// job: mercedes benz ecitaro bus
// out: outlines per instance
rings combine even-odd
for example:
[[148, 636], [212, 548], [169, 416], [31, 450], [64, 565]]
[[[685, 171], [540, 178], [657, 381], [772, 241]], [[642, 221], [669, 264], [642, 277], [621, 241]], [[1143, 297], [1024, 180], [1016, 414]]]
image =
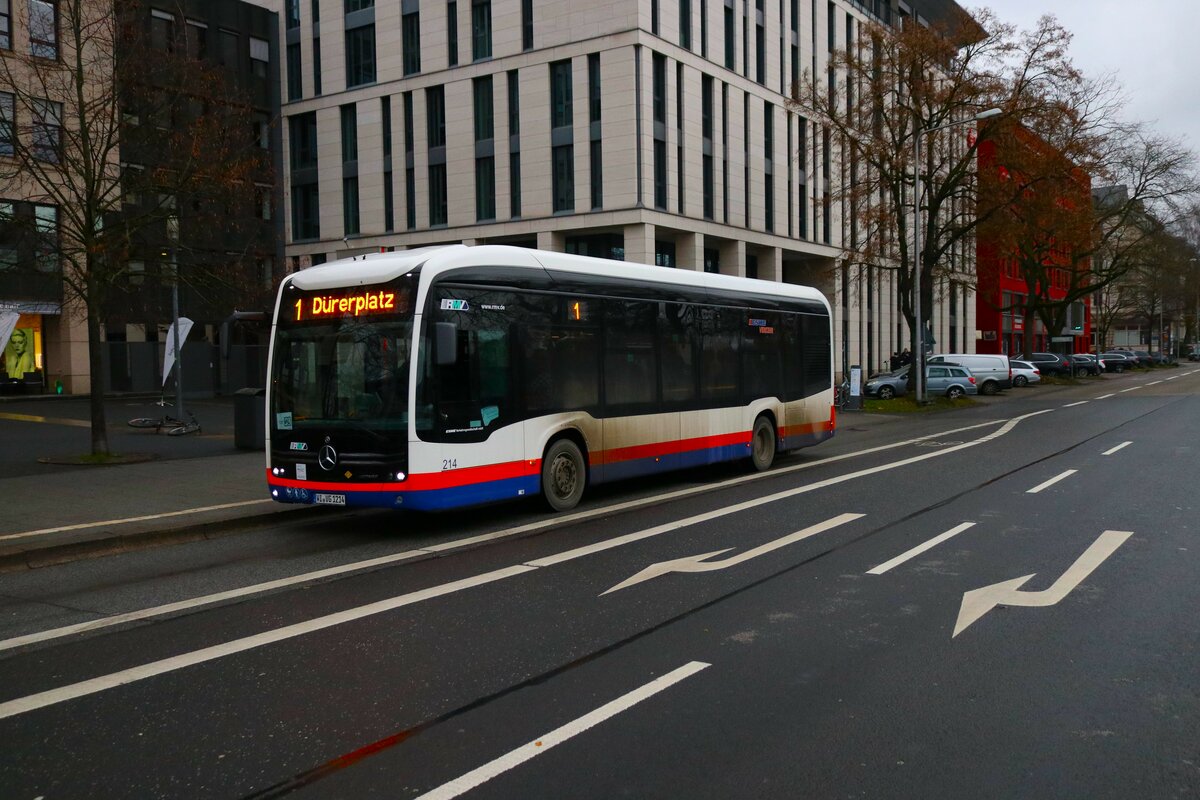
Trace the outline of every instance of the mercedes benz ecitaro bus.
[[280, 502], [442, 509], [539, 494], [557, 511], [573, 508], [589, 485], [692, 466], [745, 458], [759, 471], [769, 468], [777, 452], [819, 443], [834, 434], [830, 309], [822, 293], [807, 287], [510, 247], [454, 245], [363, 256], [298, 271], [281, 284], [273, 320], [268, 397], [267, 479], [271, 496]]

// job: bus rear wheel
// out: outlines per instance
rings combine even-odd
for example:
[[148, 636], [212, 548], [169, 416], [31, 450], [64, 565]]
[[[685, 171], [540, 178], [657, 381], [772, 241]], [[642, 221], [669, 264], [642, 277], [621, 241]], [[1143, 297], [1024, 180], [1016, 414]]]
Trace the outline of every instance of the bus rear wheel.
[[755, 420], [751, 442], [751, 462], [755, 471], [761, 472], [771, 468], [776, 452], [776, 434], [774, 424], [765, 416], [760, 416]]
[[542, 462], [542, 491], [547, 504], [555, 511], [564, 511], [572, 509], [579, 503], [584, 491], [586, 480], [586, 469], [582, 454], [578, 446], [569, 439], [558, 439], [548, 448]]

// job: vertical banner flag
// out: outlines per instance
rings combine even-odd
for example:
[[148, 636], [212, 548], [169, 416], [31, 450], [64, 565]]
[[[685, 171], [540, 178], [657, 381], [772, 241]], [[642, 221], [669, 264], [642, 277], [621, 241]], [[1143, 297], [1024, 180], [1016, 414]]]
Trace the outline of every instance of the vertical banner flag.
[[20, 316], [18, 311], [4, 310], [0, 312], [0, 352], [6, 348], [18, 321]]
[[169, 327], [167, 333], [163, 372], [163, 382], [164, 386], [173, 366], [176, 357], [175, 346], [175, 325], [179, 326], [178, 340], [181, 349], [194, 322], [186, 317], [181, 317]]

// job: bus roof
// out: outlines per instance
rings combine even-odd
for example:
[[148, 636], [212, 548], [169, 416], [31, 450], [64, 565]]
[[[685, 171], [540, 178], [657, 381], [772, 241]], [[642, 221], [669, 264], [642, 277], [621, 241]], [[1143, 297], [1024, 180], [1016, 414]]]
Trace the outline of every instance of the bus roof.
[[[818, 289], [807, 286], [662, 267], [504, 245], [443, 245], [410, 250], [370, 254], [331, 262], [294, 273], [288, 280], [299, 289], [314, 290], [381, 283], [400, 277], [419, 267], [426, 286], [441, 273], [461, 268], [500, 265], [604, 276], [623, 281], [710, 288], [719, 290], [781, 296], [820, 302], [829, 311], [828, 301]], [[424, 299], [418, 297], [418, 309]]]

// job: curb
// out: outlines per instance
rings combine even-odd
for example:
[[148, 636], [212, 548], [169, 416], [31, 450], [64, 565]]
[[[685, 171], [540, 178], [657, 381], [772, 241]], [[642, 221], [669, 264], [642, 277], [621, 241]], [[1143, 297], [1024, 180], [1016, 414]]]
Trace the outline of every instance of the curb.
[[95, 538], [42, 546], [15, 547], [7, 551], [0, 551], [0, 574], [63, 564], [78, 561], [203, 540], [218, 539], [264, 527], [279, 520], [280, 516], [291, 518], [306, 510], [326, 516], [337, 516], [349, 513], [345, 510], [297, 504], [290, 508], [271, 509], [262, 513], [197, 523], [167, 530], [147, 530], [115, 535], [96, 534]]

